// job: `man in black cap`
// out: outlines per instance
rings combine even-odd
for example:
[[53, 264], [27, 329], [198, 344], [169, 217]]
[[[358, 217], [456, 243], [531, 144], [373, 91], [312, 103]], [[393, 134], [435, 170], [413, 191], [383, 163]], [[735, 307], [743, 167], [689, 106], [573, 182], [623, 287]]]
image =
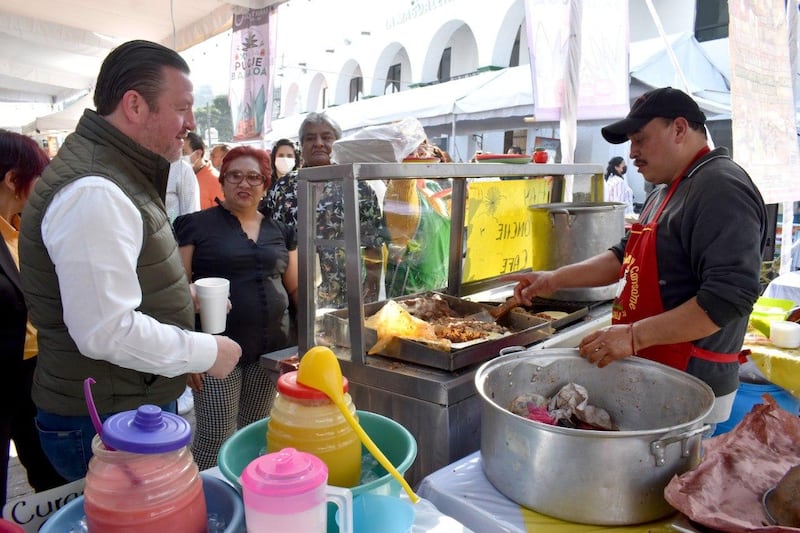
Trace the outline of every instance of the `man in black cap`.
[[751, 308], [761, 292], [759, 281], [762, 253], [767, 238], [766, 211], [762, 197], [745, 170], [731, 160], [725, 148], [709, 149], [705, 127], [706, 117], [689, 95], [669, 87], [652, 90], [636, 99], [626, 118], [602, 128], [602, 135], [611, 144], [631, 143], [629, 156], [647, 182], [666, 185], [647, 198], [638, 222], [616, 246], [590, 259], [552, 271], [508, 276], [519, 282], [515, 289], [516, 298], [526, 304], [536, 295], [546, 295], [563, 288], [601, 286], [617, 282], [617, 291], [612, 310], [612, 325], [586, 336], [579, 345], [581, 355], [601, 367], [633, 354], [686, 371], [710, 384], [717, 400], [705, 422], [717, 423], [728, 419], [737, 387], [739, 358]]

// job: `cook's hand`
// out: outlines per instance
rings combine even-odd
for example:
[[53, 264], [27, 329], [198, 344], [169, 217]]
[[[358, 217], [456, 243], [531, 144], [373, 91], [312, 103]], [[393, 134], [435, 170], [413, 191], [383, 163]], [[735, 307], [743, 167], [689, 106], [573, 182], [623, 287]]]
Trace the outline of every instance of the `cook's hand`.
[[187, 375], [187, 385], [193, 390], [199, 392], [202, 388], [203, 374], [199, 373], [192, 373]]
[[615, 360], [622, 359], [632, 355], [632, 329], [628, 324], [614, 325], [603, 328], [588, 335], [581, 341], [578, 348], [581, 356], [601, 368], [606, 366]]
[[514, 289], [514, 295], [517, 301], [524, 305], [531, 305], [533, 297], [544, 295], [548, 295], [556, 291], [558, 288], [555, 284], [554, 273], [551, 271], [539, 271], [535, 272], [512, 274], [501, 277], [500, 280], [505, 281], [516, 281], [518, 282]]
[[240, 345], [228, 337], [219, 335], [214, 336], [217, 343], [217, 355], [215, 363], [207, 372], [208, 375], [216, 378], [223, 379], [228, 376], [235, 367], [241, 356], [242, 351]]

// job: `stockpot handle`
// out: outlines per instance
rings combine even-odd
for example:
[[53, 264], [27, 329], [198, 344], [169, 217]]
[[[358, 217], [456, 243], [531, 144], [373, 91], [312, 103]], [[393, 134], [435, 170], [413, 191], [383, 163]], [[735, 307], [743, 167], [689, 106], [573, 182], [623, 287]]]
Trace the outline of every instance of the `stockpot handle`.
[[688, 442], [690, 438], [707, 432], [711, 430], [711, 426], [707, 424], [697, 428], [682, 432], [678, 434], [651, 442], [650, 447], [651, 453], [655, 458], [655, 462], [656, 466], [662, 466], [666, 463], [665, 452], [667, 446], [676, 442], [681, 441], [681, 453], [682, 457], [688, 457], [690, 453]]
[[502, 356], [510, 354], [515, 353], [521, 352], [527, 349], [525, 346], [514, 345], [505, 347], [499, 350], [499, 355]]
[[560, 214], [565, 216], [567, 221], [567, 226], [571, 227], [576, 217], [571, 215], [570, 210], [563, 208], [557, 208], [555, 209], [550, 209], [549, 213], [551, 221], [551, 224], [554, 228], [555, 224], [555, 216]]

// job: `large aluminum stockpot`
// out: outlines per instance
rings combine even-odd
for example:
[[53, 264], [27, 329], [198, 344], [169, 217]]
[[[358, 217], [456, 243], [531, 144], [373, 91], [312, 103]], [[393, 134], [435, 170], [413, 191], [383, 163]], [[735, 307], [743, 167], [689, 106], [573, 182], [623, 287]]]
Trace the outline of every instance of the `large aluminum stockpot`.
[[[635, 357], [619, 360], [601, 369], [587, 362], [573, 349], [544, 349], [523, 351], [501, 356], [482, 365], [474, 376], [477, 390], [482, 399], [481, 454], [484, 471], [493, 485], [508, 498], [535, 511], [567, 521], [601, 525], [623, 525], [641, 523], [664, 517], [674, 511], [664, 499], [663, 490], [671, 478], [698, 465], [702, 433], [709, 428], [701, 422], [713, 408], [714, 396], [709, 386], [690, 375], [663, 365]], [[606, 409], [621, 431], [598, 431], [564, 428], [533, 421], [511, 413], [508, 408], [512, 399], [524, 393], [536, 393], [549, 398], [570, 381], [588, 389], [589, 403]]]
[[[625, 204], [613, 202], [573, 202], [530, 205], [532, 234], [532, 270], [553, 270], [559, 267], [579, 262], [603, 252], [624, 237], [625, 227], [624, 212]], [[615, 296], [616, 283], [601, 287], [571, 288], [557, 291], [548, 297], [559, 300], [582, 301], [610, 300]]]

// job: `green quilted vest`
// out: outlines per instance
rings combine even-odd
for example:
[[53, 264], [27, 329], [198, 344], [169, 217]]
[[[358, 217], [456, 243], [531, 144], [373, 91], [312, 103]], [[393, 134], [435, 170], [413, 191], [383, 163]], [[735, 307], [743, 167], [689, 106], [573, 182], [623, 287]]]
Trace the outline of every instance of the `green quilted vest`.
[[[92, 391], [99, 413], [110, 413], [134, 409], [143, 404], [163, 405], [175, 400], [185, 388], [185, 376], [170, 378], [128, 369], [81, 355], [64, 325], [59, 285], [71, 280], [59, 280], [41, 237], [42, 217], [56, 192], [71, 182], [86, 176], [101, 176], [118, 185], [136, 206], [142, 215], [144, 241], [137, 262], [137, 272], [143, 296], [139, 310], [163, 323], [194, 330], [194, 311], [177, 245], [163, 204], [169, 167], [166, 160], [134, 142], [92, 111], [86, 110], [74, 133], [69, 136], [36, 185], [24, 210], [19, 244], [23, 287], [32, 322], [38, 330], [39, 352], [32, 396], [38, 407], [46, 411], [67, 416], [84, 416], [88, 415], [83, 392], [83, 380], [91, 376], [97, 381]], [[91, 204], [81, 207], [92, 210]]]

